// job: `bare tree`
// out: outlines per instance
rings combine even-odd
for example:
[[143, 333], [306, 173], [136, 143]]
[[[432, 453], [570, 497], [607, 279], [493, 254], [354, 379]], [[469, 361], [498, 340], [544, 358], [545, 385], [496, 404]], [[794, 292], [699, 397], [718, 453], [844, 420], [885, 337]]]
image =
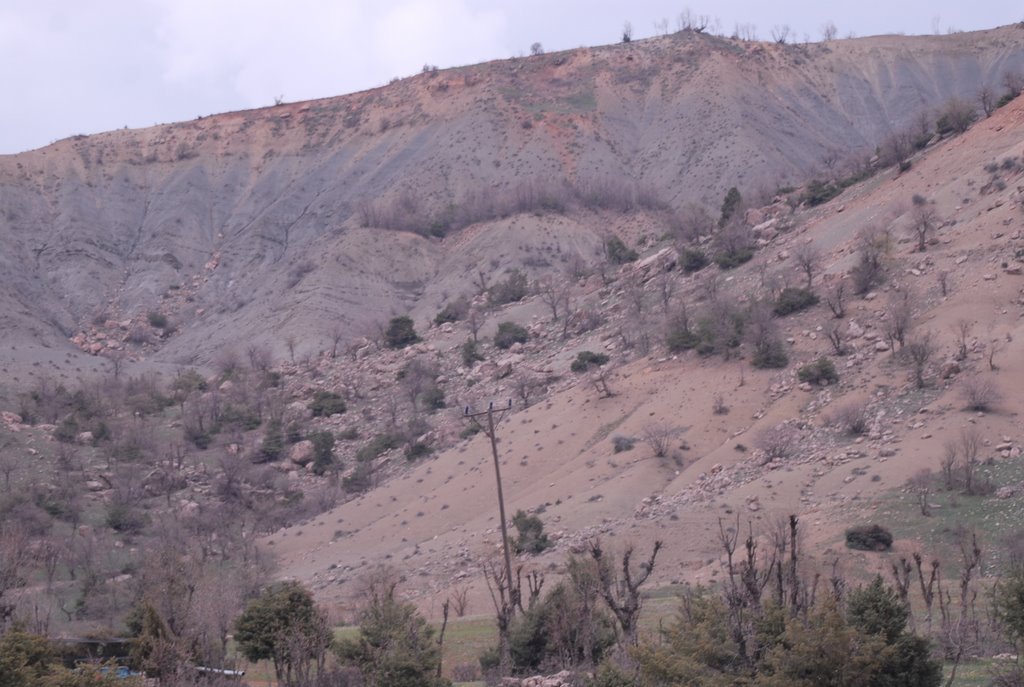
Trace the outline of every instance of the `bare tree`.
[[473, 343], [477, 345], [479, 331], [485, 322], [486, 316], [485, 312], [481, 308], [473, 307], [469, 311], [466, 317], [466, 322], [469, 328]]
[[633, 27], [629, 21], [625, 21], [623, 25], [622, 34], [622, 43], [628, 43], [632, 41]]
[[905, 345], [907, 335], [912, 327], [912, 316], [911, 297], [908, 291], [896, 293], [890, 302], [886, 315], [885, 332], [891, 348], [895, 354], [897, 342], [901, 350]]
[[986, 118], [990, 117], [992, 113], [995, 109], [998, 98], [995, 91], [991, 86], [986, 84], [981, 87], [977, 93], [977, 97]]
[[917, 497], [921, 515], [926, 517], [931, 516], [931, 510], [929, 499], [934, 479], [931, 469], [924, 468], [913, 475], [908, 482], [908, 485]]
[[1024, 89], [1024, 73], [1018, 70], [1012, 70], [1004, 73], [1003, 78], [1003, 84], [1010, 96], [1016, 98]]
[[667, 316], [671, 309], [677, 286], [676, 272], [664, 269], [658, 271], [654, 279], [656, 288], [663, 314]]
[[529, 407], [532, 403], [537, 395], [543, 392], [545, 385], [545, 381], [540, 377], [529, 372], [519, 370], [512, 376], [512, 386], [522, 404], [523, 409]]
[[831, 21], [827, 21], [820, 29], [822, 40], [826, 42], [835, 40], [837, 33], [837, 26]]
[[945, 270], [940, 270], [937, 275], [937, 281], [939, 285], [941, 294], [944, 297], [948, 296], [949, 290], [949, 272]]
[[829, 284], [825, 291], [824, 300], [836, 319], [842, 319], [845, 315], [845, 304], [847, 284], [846, 278], [841, 278]]
[[271, 368], [273, 360], [273, 355], [268, 346], [260, 344], [252, 344], [245, 350], [249, 361], [250, 368], [255, 371], [266, 373]]
[[934, 338], [931, 332], [927, 332], [911, 340], [906, 347], [906, 352], [913, 369], [915, 385], [919, 388], [923, 388], [925, 385], [924, 373], [927, 365], [935, 353], [936, 348], [934, 342]]
[[294, 364], [295, 362], [295, 353], [297, 342], [295, 335], [288, 335], [285, 341], [286, 347], [289, 352], [290, 361]]
[[975, 375], [964, 379], [961, 386], [961, 394], [968, 410], [982, 412], [989, 411], [1001, 398], [1001, 394], [993, 378], [985, 376]]
[[962, 474], [964, 493], [971, 495], [976, 494], [978, 489], [977, 476], [977, 471], [980, 464], [979, 454], [982, 446], [982, 437], [975, 428], [961, 430], [959, 438], [960, 460], [960, 469]]
[[813, 244], [807, 243], [798, 247], [794, 252], [793, 256], [799, 269], [804, 275], [806, 279], [806, 287], [808, 290], [812, 288], [814, 274], [820, 269], [822, 257], [820, 252]]
[[913, 233], [917, 240], [917, 249], [920, 253], [925, 251], [927, 242], [930, 236], [938, 226], [938, 218], [935, 210], [926, 199], [916, 193], [913, 197], [912, 223], [911, 227]]
[[772, 38], [775, 43], [782, 45], [786, 44], [789, 38], [791, 31], [790, 25], [777, 25], [772, 28], [771, 33]]
[[558, 322], [560, 314], [564, 317], [568, 315], [572, 284], [549, 274], [537, 282], [537, 292], [541, 301], [551, 310], [552, 322]]
[[667, 457], [670, 451], [673, 438], [678, 435], [679, 429], [664, 423], [654, 423], [648, 425], [643, 428], [641, 435], [642, 440], [651, 448], [655, 456], [661, 458]]
[[839, 321], [833, 319], [828, 321], [824, 326], [825, 334], [832, 346], [834, 351], [837, 356], [844, 356], [848, 352], [842, 325]]
[[612, 562], [605, 554], [599, 540], [595, 540], [590, 543], [589, 548], [592, 559], [596, 562], [600, 594], [617, 620], [622, 630], [623, 647], [628, 648], [638, 645], [638, 622], [642, 604], [640, 588], [647, 580], [653, 571], [657, 555], [663, 546], [662, 540], [655, 541], [651, 554], [647, 560], [641, 563], [638, 569], [633, 568], [631, 561], [634, 550], [632, 545], [628, 545], [622, 556], [621, 565], [621, 576], [616, 573]]
[[955, 331], [957, 336], [957, 350], [956, 359], [960, 361], [966, 360], [968, 355], [968, 340], [974, 323], [964, 318], [957, 320]]
[[333, 359], [337, 358], [338, 350], [340, 342], [343, 340], [345, 331], [341, 324], [339, 323], [332, 328], [330, 334], [330, 339], [332, 344], [330, 356]]

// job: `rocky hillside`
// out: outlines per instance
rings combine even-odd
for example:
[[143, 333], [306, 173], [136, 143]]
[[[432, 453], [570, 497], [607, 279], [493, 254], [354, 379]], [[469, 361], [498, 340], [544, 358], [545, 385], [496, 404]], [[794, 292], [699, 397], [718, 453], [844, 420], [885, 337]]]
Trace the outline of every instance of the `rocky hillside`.
[[[68, 139], [36, 151], [0, 158], [0, 272], [1, 363], [9, 367], [37, 362], [68, 378], [104, 365], [82, 355], [126, 349], [152, 364], [205, 362], [236, 342], [266, 341], [283, 356], [288, 335], [298, 338], [301, 355], [328, 348], [336, 326], [350, 339], [394, 312], [431, 316], [446, 299], [467, 291], [476, 272], [525, 267], [532, 275], [576, 261], [594, 262], [609, 231], [655, 239], [672, 224], [671, 213], [694, 201], [716, 211], [727, 188], [737, 186], [746, 197], [769, 196], [779, 186], [800, 184], [816, 172], [862, 162], [887, 136], [911, 126], [917, 116], [957, 96], [973, 100], [983, 84], [999, 89], [1004, 74], [1024, 68], [1022, 28], [1014, 27], [940, 37], [879, 37], [800, 46], [752, 43], [687, 32], [625, 44], [556, 53], [425, 73], [370, 91], [330, 99], [205, 117], [189, 122]], [[17, 388], [25, 381], [10, 374], [2, 382]]]

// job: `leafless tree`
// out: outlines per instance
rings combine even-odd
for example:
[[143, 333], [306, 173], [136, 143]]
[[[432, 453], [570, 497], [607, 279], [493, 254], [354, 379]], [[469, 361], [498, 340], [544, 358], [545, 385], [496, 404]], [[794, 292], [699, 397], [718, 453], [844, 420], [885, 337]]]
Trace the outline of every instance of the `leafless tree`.
[[998, 97], [995, 91], [991, 86], [986, 84], [981, 87], [977, 94], [977, 98], [986, 118], [990, 117], [995, 108]]
[[908, 484], [917, 497], [921, 515], [926, 517], [931, 516], [931, 510], [929, 498], [934, 481], [934, 477], [930, 469], [925, 468], [920, 470], [911, 477]]
[[820, 29], [822, 40], [826, 42], [835, 40], [837, 33], [837, 26], [831, 21], [827, 21]]
[[791, 31], [790, 25], [777, 25], [772, 28], [771, 33], [772, 38], [775, 43], [782, 45], [786, 44], [789, 38]]
[[537, 395], [543, 392], [545, 385], [545, 381], [541, 377], [526, 371], [520, 370], [515, 372], [512, 378], [512, 385], [515, 392], [522, 404], [523, 409], [529, 407], [534, 401]]
[[945, 270], [940, 270], [937, 275], [937, 281], [939, 285], [941, 294], [944, 297], [948, 296], [949, 290], [949, 272]]
[[634, 569], [631, 563], [634, 548], [630, 544], [623, 553], [621, 561], [621, 573], [617, 573], [612, 562], [607, 556], [599, 540], [593, 540], [589, 547], [591, 557], [596, 563], [600, 594], [617, 620], [622, 631], [623, 647], [628, 649], [637, 645], [638, 635], [638, 622], [642, 604], [640, 588], [647, 580], [653, 571], [657, 555], [663, 546], [662, 540], [655, 541], [651, 554], [647, 560], [641, 563], [638, 569]]
[[252, 370], [264, 373], [268, 372], [272, 365], [273, 357], [271, 350], [266, 345], [258, 344], [252, 344], [246, 350], [247, 355], [250, 367]]
[[964, 493], [971, 495], [976, 494], [978, 489], [977, 476], [977, 471], [980, 464], [979, 454], [983, 444], [981, 436], [974, 428], [961, 430], [958, 441], [960, 460], [960, 470], [962, 474]]
[[297, 342], [295, 335], [288, 335], [285, 340], [286, 347], [289, 353], [289, 356], [291, 363], [295, 364], [295, 353]]
[[886, 313], [885, 332], [891, 348], [895, 354], [897, 344], [901, 350], [905, 345], [907, 336], [912, 326], [912, 317], [911, 296], [908, 290], [896, 293], [890, 302]]
[[835, 412], [833, 419], [846, 433], [857, 436], [865, 435], [868, 432], [870, 424], [870, 417], [866, 404], [859, 402], [850, 402], [838, 408]]
[[847, 284], [846, 278], [841, 278], [831, 282], [825, 290], [824, 299], [831, 312], [836, 319], [842, 319], [845, 315], [845, 304]]
[[707, 15], [699, 15], [694, 13], [687, 7], [677, 15], [676, 21], [677, 31], [692, 31], [698, 33], [702, 33], [707, 29], [710, 24], [710, 17]]
[[724, 396], [720, 393], [716, 393], [713, 398], [712, 410], [715, 415], [724, 415], [729, 413], [729, 406], [725, 403]]
[[341, 324], [337, 324], [331, 329], [330, 338], [332, 344], [330, 356], [333, 359], [337, 358], [339, 345], [344, 338], [345, 331]]
[[814, 274], [820, 269], [822, 257], [820, 251], [812, 244], [806, 243], [801, 245], [794, 251], [793, 256], [799, 269], [804, 275], [806, 279], [806, 287], [808, 290], [812, 288]]
[[888, 229], [872, 225], [860, 231], [857, 237], [858, 261], [851, 272], [853, 282], [854, 292], [858, 294], [865, 294], [885, 279], [885, 260], [891, 249], [891, 236]]
[[912, 222], [911, 226], [913, 234], [917, 240], [917, 248], [918, 252], [924, 252], [929, 238], [939, 224], [936, 210], [921, 196], [915, 194], [913, 198]]
[[848, 352], [842, 325], [839, 321], [833, 319], [827, 322], [824, 326], [825, 334], [832, 346], [834, 351], [837, 356], [844, 356]]
[[658, 271], [654, 279], [656, 289], [662, 309], [662, 313], [667, 316], [671, 309], [677, 286], [676, 271], [662, 269]]
[[966, 360], [968, 355], [968, 340], [974, 323], [964, 318], [960, 318], [955, 325], [955, 330], [957, 337], [957, 350], [956, 359], [960, 361]]
[[473, 343], [478, 343], [478, 334], [484, 323], [486, 318], [485, 312], [479, 308], [474, 307], [469, 310], [466, 319], [466, 323], [469, 328]]
[[785, 459], [791, 457], [795, 452], [799, 438], [797, 431], [789, 425], [781, 424], [762, 431], [757, 437], [757, 445], [769, 459]]
[[552, 322], [558, 322], [560, 314], [565, 318], [568, 314], [572, 284], [549, 274], [537, 282], [537, 290], [540, 300], [551, 310]]
[[495, 609], [498, 635], [499, 670], [503, 676], [511, 674], [512, 661], [511, 656], [510, 631], [519, 603], [520, 591], [514, 580], [509, 580], [505, 567], [500, 563], [492, 560], [485, 563], [483, 567], [485, 581]]
[[990, 376], [975, 375], [965, 378], [961, 384], [961, 394], [968, 410], [983, 412], [988, 411], [1001, 399], [1001, 394], [995, 382]]
[[451, 593], [452, 607], [457, 617], [464, 617], [469, 608], [468, 599], [469, 588], [466, 586], [458, 586], [453, 589]]
[[678, 435], [679, 429], [664, 423], [653, 423], [644, 427], [641, 433], [642, 440], [652, 449], [653, 453], [656, 457], [663, 458], [668, 456], [671, 449], [672, 440]]
[[994, 371], [998, 369], [995, 359], [996, 355], [1003, 349], [1003, 343], [998, 339], [992, 337], [986, 348], [987, 360], [990, 371]]
[[671, 223], [672, 229], [678, 243], [684, 246], [694, 243], [704, 236], [710, 235], [714, 228], [714, 221], [710, 214], [704, 206], [694, 203], [687, 203], [672, 216]]
[[906, 352], [913, 369], [916, 388], [922, 388], [926, 385], [924, 375], [926, 367], [936, 351], [936, 347], [934, 343], [934, 338], [931, 332], [926, 332], [910, 341], [906, 347]]
[[1015, 98], [1024, 90], [1024, 73], [1018, 70], [1011, 70], [1004, 73], [1003, 78], [1003, 85], [1007, 90], [1008, 94]]

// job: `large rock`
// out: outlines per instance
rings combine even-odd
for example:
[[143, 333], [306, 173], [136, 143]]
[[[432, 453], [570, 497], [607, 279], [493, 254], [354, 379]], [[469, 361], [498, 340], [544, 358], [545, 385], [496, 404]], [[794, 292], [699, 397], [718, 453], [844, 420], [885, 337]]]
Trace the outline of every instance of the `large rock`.
[[289, 453], [289, 460], [294, 464], [304, 466], [313, 461], [314, 449], [312, 441], [308, 440], [303, 440], [293, 445]]

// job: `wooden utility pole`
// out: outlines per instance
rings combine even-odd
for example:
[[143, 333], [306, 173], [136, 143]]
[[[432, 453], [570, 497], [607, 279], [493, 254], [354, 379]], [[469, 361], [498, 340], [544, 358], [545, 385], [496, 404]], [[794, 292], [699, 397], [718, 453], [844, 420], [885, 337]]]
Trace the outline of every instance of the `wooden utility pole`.
[[[510, 411], [512, 406], [512, 402], [509, 398], [507, 406], [497, 411], [499, 417], [495, 418], [494, 402], [490, 402], [486, 411], [471, 412], [467, 405], [463, 415], [483, 430], [488, 437], [490, 441], [497, 486], [499, 512], [506, 576], [513, 609], [519, 604], [519, 589], [512, 575], [511, 559], [502, 484], [497, 446], [496, 427], [506, 413]], [[486, 416], [486, 425], [482, 424], [478, 418]]]

